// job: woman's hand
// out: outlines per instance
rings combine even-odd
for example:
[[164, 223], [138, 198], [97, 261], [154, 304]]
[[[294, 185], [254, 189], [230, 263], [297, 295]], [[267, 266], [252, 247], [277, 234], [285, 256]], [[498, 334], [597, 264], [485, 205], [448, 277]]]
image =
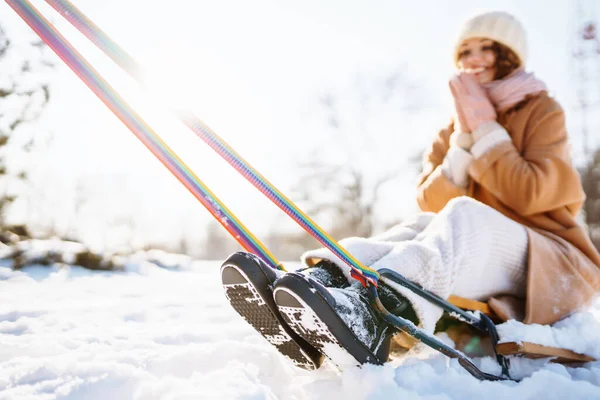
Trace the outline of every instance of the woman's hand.
[[449, 85], [451, 91], [454, 99], [458, 123], [461, 126], [456, 129], [465, 132], [473, 132], [483, 123], [496, 120], [497, 116], [496, 112], [494, 108], [483, 89], [476, 79], [472, 74], [461, 72], [450, 80]]

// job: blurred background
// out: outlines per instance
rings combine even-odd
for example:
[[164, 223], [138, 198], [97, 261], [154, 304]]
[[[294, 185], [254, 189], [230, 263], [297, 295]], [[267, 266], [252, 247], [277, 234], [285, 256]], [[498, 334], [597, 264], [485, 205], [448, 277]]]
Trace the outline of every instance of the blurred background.
[[[423, 151], [453, 114], [447, 83], [453, 71], [452, 56], [453, 40], [461, 23], [477, 11], [502, 10], [512, 13], [526, 26], [531, 54], [526, 68], [546, 82], [552, 94], [566, 110], [574, 161], [580, 170], [588, 198], [580, 218], [600, 248], [600, 41], [598, 30], [600, 7], [597, 0], [466, 0], [459, 2], [436, 1], [260, 0], [183, 1], [125, 0], [76, 0], [72, 2], [145, 67], [147, 86], [140, 88], [43, 1], [32, 2], [119, 91], [242, 222], [282, 260], [296, 260], [302, 252], [319, 245], [167, 111], [169, 106], [186, 105], [262, 174], [337, 240], [348, 236], [368, 236], [382, 231], [416, 212], [415, 185]], [[28, 238], [59, 238], [80, 242], [97, 252], [126, 253], [146, 249], [160, 249], [204, 259], [221, 259], [241, 248], [181, 184], [154, 157], [28, 27], [4, 1], [0, 5], [0, 237], [4, 244]]]

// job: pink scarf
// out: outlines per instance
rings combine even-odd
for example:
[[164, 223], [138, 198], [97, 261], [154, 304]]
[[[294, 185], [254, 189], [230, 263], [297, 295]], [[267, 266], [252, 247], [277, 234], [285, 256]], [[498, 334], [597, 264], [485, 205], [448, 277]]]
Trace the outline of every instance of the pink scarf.
[[486, 91], [490, 100], [494, 106], [496, 110], [500, 112], [508, 109], [525, 99], [529, 95], [539, 93], [548, 89], [545, 84], [531, 73], [527, 73], [521, 67], [503, 79], [490, 82], [482, 85]]

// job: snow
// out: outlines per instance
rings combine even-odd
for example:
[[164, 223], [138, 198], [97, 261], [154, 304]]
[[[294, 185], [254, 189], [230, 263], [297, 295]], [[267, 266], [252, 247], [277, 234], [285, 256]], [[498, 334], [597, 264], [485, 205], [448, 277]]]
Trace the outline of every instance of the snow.
[[598, 299], [589, 310], [584, 310], [574, 314], [567, 318], [551, 326], [537, 325], [538, 324], [526, 325], [512, 320], [497, 326], [500, 337], [500, 342], [512, 342], [517, 341], [530, 342], [552, 347], [558, 347], [568, 349], [578, 353], [585, 354], [600, 360], [600, 299]]
[[[361, 316], [362, 313], [354, 312], [339, 312], [343, 310], [358, 310], [360, 306], [357, 293], [352, 299], [341, 293], [336, 289], [334, 289], [329, 291], [335, 299], [338, 306], [338, 312], [343, 321], [362, 342], [370, 344], [374, 342], [375, 338], [374, 332], [370, 332], [365, 325]], [[360, 310], [366, 310], [363, 306]]]
[[[294, 367], [236, 314], [226, 301], [219, 280], [219, 261], [192, 261], [188, 257], [152, 251], [124, 258], [122, 271], [94, 271], [62, 264], [29, 267], [13, 271], [4, 260], [0, 266], [0, 399], [215, 399], [302, 399], [325, 398], [366, 399], [461, 399], [485, 396], [487, 400], [512, 398], [579, 399], [600, 399], [600, 362], [589, 363], [577, 368], [549, 363], [545, 360], [513, 360], [510, 368], [514, 376], [523, 377], [521, 382], [478, 382], [455, 362], [432, 350], [407, 355], [383, 366], [367, 366], [339, 371], [329, 364], [314, 372], [303, 371]], [[597, 352], [600, 333], [588, 329], [598, 322], [600, 307], [597, 303], [591, 311], [576, 315], [553, 328], [559, 332], [552, 336], [540, 334], [542, 327], [534, 327], [526, 339], [551, 338], [558, 343], [585, 343], [586, 349]], [[498, 372], [498, 366], [492, 358], [474, 359], [479, 367], [489, 372]], [[39, 255], [43, 247], [41, 242], [30, 247], [30, 251]], [[570, 322], [581, 328], [566, 328]], [[506, 323], [502, 329], [503, 335], [510, 325]]]

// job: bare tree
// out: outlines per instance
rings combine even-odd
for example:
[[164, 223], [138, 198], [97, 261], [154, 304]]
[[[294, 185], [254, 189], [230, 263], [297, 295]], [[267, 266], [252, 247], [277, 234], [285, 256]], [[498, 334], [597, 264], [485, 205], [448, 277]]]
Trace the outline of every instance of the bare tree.
[[583, 208], [583, 210], [591, 238], [595, 246], [600, 250], [600, 148], [597, 148], [586, 164], [580, 170], [581, 178], [583, 187], [586, 194], [586, 199]]
[[385, 118], [391, 116], [397, 119], [401, 115], [407, 116], [414, 113], [420, 103], [418, 87], [409, 80], [403, 68], [397, 68], [381, 76], [365, 78], [359, 75], [350, 94], [345, 96], [331, 92], [322, 95], [319, 102], [329, 129], [317, 143], [310, 156], [300, 162], [301, 176], [293, 191], [293, 198], [303, 205], [309, 215], [323, 222], [329, 233], [336, 238], [351, 236], [370, 236], [377, 229], [399, 221], [378, 221], [376, 213], [383, 188], [398, 179], [400, 170], [411, 163], [410, 159], [403, 161], [390, 152], [390, 144], [398, 145], [397, 124], [387, 122]]
[[298, 202], [306, 204], [306, 214], [329, 220], [329, 233], [333, 236], [339, 238], [350, 236], [368, 237], [374, 232], [375, 228], [374, 208], [378, 202], [382, 186], [393, 179], [395, 174], [391, 173], [378, 177], [373, 181], [362, 171], [353, 166], [332, 166], [315, 161], [302, 166], [309, 172], [300, 179], [296, 198]]
[[242, 249], [235, 239], [215, 220], [211, 220], [207, 225], [206, 230], [206, 236], [203, 245], [200, 258], [211, 260], [223, 260], [231, 254], [237, 251], [241, 251]]
[[[42, 75], [53, 66], [47, 59], [45, 45], [38, 39], [23, 43], [14, 44], [0, 26], [0, 71], [2, 71], [0, 83], [0, 229], [7, 230], [7, 209], [19, 194], [19, 188], [27, 178], [27, 170], [11, 167], [10, 158], [19, 152], [27, 152], [31, 150], [34, 144], [33, 136], [28, 136], [24, 133], [17, 136], [12, 134], [23, 126], [39, 117], [50, 96], [48, 83]], [[13, 231], [18, 230], [22, 234], [27, 234], [25, 226], [13, 227]]]

